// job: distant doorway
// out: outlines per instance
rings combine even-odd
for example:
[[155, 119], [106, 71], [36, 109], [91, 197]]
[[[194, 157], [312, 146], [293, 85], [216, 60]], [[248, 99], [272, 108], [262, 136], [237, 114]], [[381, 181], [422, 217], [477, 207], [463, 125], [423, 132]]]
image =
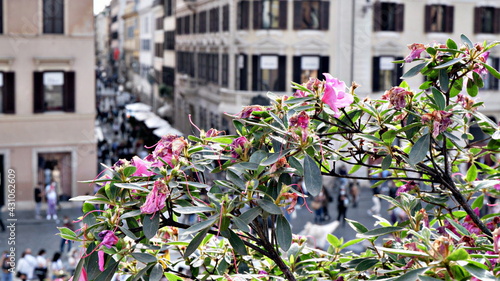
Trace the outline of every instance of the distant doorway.
[[38, 153], [38, 182], [42, 184], [45, 187], [52, 182], [56, 182], [57, 186], [57, 191], [60, 201], [67, 201], [72, 195], [71, 181], [72, 177], [71, 152], [60, 152], [58, 153]]

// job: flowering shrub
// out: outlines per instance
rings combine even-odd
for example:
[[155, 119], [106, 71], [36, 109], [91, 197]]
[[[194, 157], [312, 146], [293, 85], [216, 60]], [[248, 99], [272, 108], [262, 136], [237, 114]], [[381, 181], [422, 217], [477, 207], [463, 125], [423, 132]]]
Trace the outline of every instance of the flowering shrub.
[[[366, 279], [405, 280], [495, 280], [500, 277], [500, 218], [498, 214], [480, 215], [485, 195], [499, 196], [497, 167], [490, 167], [479, 160], [488, 157], [498, 164], [495, 154], [499, 152], [500, 132], [497, 124], [477, 110], [483, 103], [473, 101], [483, 84], [483, 75], [487, 72], [500, 79], [500, 73], [486, 63], [488, 51], [498, 43], [473, 44], [464, 35], [460, 46], [450, 39], [444, 44], [410, 44], [411, 52], [402, 63], [416, 63], [402, 78], [423, 74], [427, 78], [418, 90], [411, 90], [406, 81], [388, 90], [380, 99], [360, 98], [355, 94], [356, 84], [350, 86], [326, 73], [326, 82], [314, 78], [302, 85], [294, 84], [294, 96], [277, 96], [270, 94], [272, 106], [248, 106], [233, 118], [236, 135], [227, 135], [214, 129], [186, 138], [168, 135], [160, 140], [145, 159], [121, 160], [108, 170], [112, 175], [91, 181], [102, 186], [95, 196], [84, 196], [73, 199], [84, 201], [83, 227], [75, 232], [61, 227], [61, 236], [67, 239], [83, 241], [87, 253], [77, 266], [75, 280], [110, 280], [115, 272], [127, 272], [133, 280], [158, 280], [162, 277], [172, 280], [355, 280]], [[342, 178], [367, 179], [383, 171], [391, 171], [387, 178], [379, 177], [377, 185], [386, 180], [393, 180], [398, 187], [397, 198], [379, 195], [404, 212], [409, 219], [392, 224], [380, 216], [373, 230], [352, 219], [347, 221], [359, 236], [349, 241], [328, 234], [329, 249], [325, 251], [308, 247], [304, 238], [293, 234], [284, 212], [293, 212], [304, 192], [293, 182], [293, 177], [300, 177], [311, 196], [320, 194], [323, 174]], [[478, 125], [488, 138], [474, 141], [468, 129], [473, 125]], [[344, 250], [356, 242], [370, 245], [361, 255]], [[347, 164], [352, 168], [347, 175], [337, 173], [335, 167]], [[368, 168], [371, 174], [367, 176], [357, 172], [362, 167]], [[181, 216], [195, 217], [184, 221]]]

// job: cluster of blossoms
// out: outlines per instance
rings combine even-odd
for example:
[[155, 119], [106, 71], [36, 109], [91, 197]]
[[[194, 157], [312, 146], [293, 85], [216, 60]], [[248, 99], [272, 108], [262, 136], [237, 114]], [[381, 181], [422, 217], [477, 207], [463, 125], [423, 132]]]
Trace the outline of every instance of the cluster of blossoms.
[[399, 111], [400, 110], [406, 107], [409, 102], [413, 96], [413, 92], [407, 90], [407, 89], [400, 87], [394, 87], [387, 91], [386, 91], [382, 97], [382, 100], [388, 100], [390, 105]]
[[440, 134], [444, 132], [452, 123], [451, 116], [452, 118], [453, 114], [449, 112], [447, 112], [443, 110], [436, 110], [431, 113], [426, 113], [422, 115], [421, 120], [423, 124], [429, 124], [432, 130], [432, 136], [435, 138]]

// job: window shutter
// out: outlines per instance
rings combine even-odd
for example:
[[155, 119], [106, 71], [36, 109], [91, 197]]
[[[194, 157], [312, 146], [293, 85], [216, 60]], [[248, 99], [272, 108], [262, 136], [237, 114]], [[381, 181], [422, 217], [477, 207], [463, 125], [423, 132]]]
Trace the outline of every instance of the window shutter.
[[43, 72], [34, 72], [34, 78], [33, 82], [34, 88], [34, 97], [33, 101], [34, 107], [34, 113], [43, 113], [45, 108], [44, 101], [44, 93], [43, 76]]
[[[493, 77], [491, 77], [492, 84], [492, 88], [490, 89], [497, 90], [498, 90], [499, 86], [499, 80]], [[492, 66], [497, 70], [499, 69], [500, 65], [500, 58], [496, 57], [498, 58], [493, 58], [493, 61]], [[487, 75], [491, 75], [491, 76], [493, 75], [489, 74]]]
[[404, 29], [404, 4], [396, 4], [395, 21], [395, 31], [403, 31]]
[[261, 89], [260, 84], [261, 82], [259, 78], [260, 74], [259, 57], [258, 55], [253, 55], [252, 58], [252, 89], [253, 91], [257, 91]]
[[379, 2], [377, 2], [373, 4], [374, 11], [373, 14], [373, 30], [376, 31], [381, 31], [382, 24], [382, 20], [381, 3]]
[[329, 1], [327, 2], [320, 2], [320, 16], [319, 29], [322, 30], [328, 30], [329, 26], [329, 22], [330, 16], [329, 11], [330, 13], [330, 3]]
[[229, 31], [229, 5], [225, 5], [224, 7], [223, 5], [223, 24], [222, 22], [223, 27], [223, 31]]
[[14, 114], [15, 112], [15, 98], [16, 94], [15, 89], [15, 73], [13, 72], [4, 72], [3, 75], [4, 80], [3, 93], [3, 113], [10, 114]]
[[500, 33], [500, 8], [496, 8], [494, 9], [493, 24], [493, 33], [498, 34], [496, 33]]
[[72, 72], [65, 72], [64, 75], [63, 99], [63, 103], [64, 111], [67, 112], [75, 112], [75, 72], [71, 71]]
[[372, 91], [374, 91], [375, 92], [380, 90], [380, 57], [373, 57], [372, 68]]
[[[395, 68], [393, 80], [393, 85], [395, 86], [399, 85], [402, 81], [404, 79], [400, 78], [403, 76], [403, 69], [402, 65], [396, 63]], [[405, 59], [402, 57], [396, 57], [395, 60], [397, 61]], [[383, 90], [389, 90], [387, 89], [380, 89]]]
[[453, 31], [454, 25], [454, 6], [449, 5], [451, 6], [445, 6], [445, 17], [446, 15], [445, 22], [445, 32], [450, 33], [454, 32]]
[[281, 0], [279, 3], [279, 29], [281, 29], [286, 30], [287, 28], [287, 1], [285, 0]]
[[287, 83], [286, 84], [287, 79], [285, 79], [286, 77], [286, 56], [278, 56], [278, 76], [282, 79], [278, 79], [277, 91], [286, 91], [286, 87]]
[[431, 12], [432, 6], [430, 5], [426, 5], [425, 8], [425, 13], [424, 28], [424, 32], [431, 32]]
[[239, 69], [240, 77], [240, 81], [239, 90], [248, 90], [247, 82], [248, 80], [248, 59], [246, 54], [241, 54], [241, 55], [243, 58], [243, 67]]
[[474, 33], [480, 33], [482, 28], [482, 7], [475, 7], [474, 10]]
[[320, 66], [318, 75], [318, 79], [322, 80], [326, 80], [326, 77], [322, 74], [325, 73], [329, 73], [329, 57], [327, 56], [323, 56], [321, 57], [320, 58]]
[[294, 21], [293, 26], [294, 30], [297, 30], [302, 29], [302, 1], [295, 1], [294, 4]]
[[262, 9], [262, 2], [259, 0], [255, 0], [253, 3], [253, 29], [261, 29], [262, 27], [263, 16]]
[[250, 21], [249, 14], [249, 7], [250, 9], [249, 1], [244, 0], [244, 1], [241, 2], [241, 29], [246, 30], [249, 28], [249, 19]]
[[293, 80], [292, 81], [296, 83], [301, 84], [304, 82], [302, 81], [301, 80], [301, 56], [293, 56], [293, 77], [292, 76]]

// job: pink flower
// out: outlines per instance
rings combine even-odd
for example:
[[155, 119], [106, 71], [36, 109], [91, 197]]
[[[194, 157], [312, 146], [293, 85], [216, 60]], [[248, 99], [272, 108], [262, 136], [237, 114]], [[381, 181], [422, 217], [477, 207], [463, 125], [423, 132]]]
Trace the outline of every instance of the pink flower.
[[137, 168], [136, 169], [136, 170], [132, 176], [139, 176], [137, 177], [145, 176], [147, 177], [152, 176], [155, 174], [147, 169], [151, 168], [150, 167], [151, 163], [147, 162], [143, 160], [137, 156], [135, 156], [132, 158], [131, 165]]
[[219, 131], [213, 128], [210, 129], [206, 132], [205, 137], [215, 137], [221, 134], [222, 132], [223, 131]]
[[150, 148], [155, 147], [155, 149], [152, 154], [148, 155], [145, 159], [147, 161], [152, 162], [151, 167], [160, 167], [165, 164], [157, 158], [160, 158], [171, 166], [173, 167], [174, 165], [171, 160], [176, 160], [180, 157], [183, 150], [188, 144], [186, 140], [182, 137], [179, 137], [175, 135], [165, 135], [159, 142]]
[[250, 144], [247, 138], [243, 136], [235, 139], [233, 141], [230, 145], [231, 151], [231, 156], [234, 158], [238, 158], [246, 153], [248, 149], [249, 144]]
[[110, 248], [117, 243], [119, 239], [112, 230], [106, 230], [101, 232], [97, 235], [102, 239], [101, 244], [101, 245], [105, 246], [108, 248]]
[[406, 107], [407, 103], [406, 97], [410, 97], [410, 99], [413, 95], [413, 93], [409, 91], [408, 92], [405, 88], [399, 87], [394, 87], [387, 91], [386, 91], [382, 97], [383, 100], [389, 100], [390, 105], [394, 107], [396, 110], [400, 110]]
[[423, 124], [428, 123], [428, 124], [432, 124], [432, 132], [433, 130], [432, 136], [435, 138], [441, 133], [445, 131], [452, 123], [451, 116], [453, 115], [452, 113], [441, 110], [436, 110], [435, 112], [423, 114], [421, 120]]
[[344, 82], [337, 79], [333, 77], [327, 73], [322, 73], [326, 78], [326, 82], [324, 86], [325, 90], [324, 89], [324, 94], [321, 101], [330, 106], [331, 109], [335, 112], [334, 116], [339, 118], [340, 114], [339, 109], [350, 105], [354, 100], [353, 96], [350, 93], [346, 92], [346, 86]]
[[104, 270], [104, 262], [105, 264], [104, 256], [104, 252], [102, 251], [98, 251], [98, 266], [100, 271], [103, 272]]
[[[255, 111], [264, 111], [265, 109], [265, 108], [259, 105], [253, 105], [249, 106], [245, 106], [241, 112], [236, 115], [240, 118], [248, 118], [252, 117], [252, 114]], [[253, 116], [254, 118], [258, 118], [260, 117]]]
[[494, 252], [496, 253], [500, 253], [500, 228], [496, 228], [493, 232], [493, 240]]
[[152, 189], [148, 195], [147, 194], [146, 200], [144, 204], [140, 209], [142, 214], [152, 214], [163, 209], [166, 205], [165, 201], [170, 192], [168, 188], [164, 182], [160, 180], [155, 181]]
[[418, 58], [420, 58], [421, 53], [426, 49], [425, 46], [425, 45], [419, 43], [416, 43], [408, 45], [408, 47], [410, 50], [411, 51], [409, 55], [404, 58], [406, 59], [404, 59], [406, 63], [409, 63]]
[[406, 184], [405, 184], [401, 186], [397, 189], [396, 196], [398, 196], [402, 193], [406, 193], [416, 189], [418, 188], [418, 184], [411, 180], [412, 181], [407, 181]]
[[294, 115], [290, 118], [289, 123], [291, 127], [296, 127], [304, 129], [307, 129], [309, 124], [310, 118], [307, 114], [306, 112], [302, 111], [298, 114]]

